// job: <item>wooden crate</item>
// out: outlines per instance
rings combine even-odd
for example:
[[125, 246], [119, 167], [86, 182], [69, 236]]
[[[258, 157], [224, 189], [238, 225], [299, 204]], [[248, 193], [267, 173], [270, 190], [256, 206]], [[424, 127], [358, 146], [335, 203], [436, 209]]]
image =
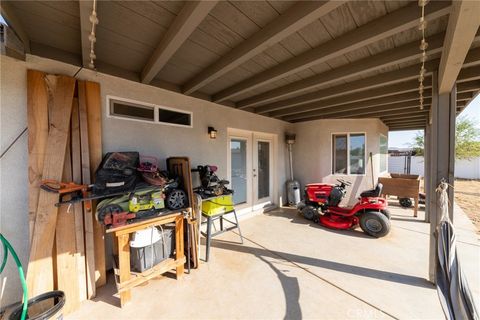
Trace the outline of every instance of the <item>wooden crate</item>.
[[404, 177], [403, 174], [401, 178], [389, 177], [380, 177], [378, 182], [383, 184], [383, 188], [382, 195], [386, 197], [390, 195], [399, 197], [400, 198], [414, 198], [414, 217], [417, 217], [418, 210], [418, 206], [420, 187], [420, 183], [419, 176], [409, 175], [405, 175], [408, 177]]

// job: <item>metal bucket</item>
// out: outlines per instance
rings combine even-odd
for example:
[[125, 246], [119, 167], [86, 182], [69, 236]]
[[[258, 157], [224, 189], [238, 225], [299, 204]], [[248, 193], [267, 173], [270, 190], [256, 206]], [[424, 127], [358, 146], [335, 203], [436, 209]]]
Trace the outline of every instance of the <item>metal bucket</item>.
[[[32, 298], [28, 302], [28, 306], [27, 319], [32, 320], [59, 320], [63, 319], [63, 308], [65, 304], [65, 295], [63, 291], [50, 291]], [[20, 320], [22, 312], [22, 303], [13, 310], [8, 319], [11, 320]], [[35, 314], [31, 314], [30, 309], [31, 308], [35, 310]]]

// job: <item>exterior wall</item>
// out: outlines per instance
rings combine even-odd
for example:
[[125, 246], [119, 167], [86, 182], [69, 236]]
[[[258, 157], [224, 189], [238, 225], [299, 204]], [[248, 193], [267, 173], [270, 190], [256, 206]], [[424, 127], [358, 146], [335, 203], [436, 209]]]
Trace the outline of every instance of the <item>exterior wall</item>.
[[[293, 147], [294, 176], [300, 183], [303, 189], [306, 184], [315, 182], [336, 183], [336, 179], [342, 178], [353, 183], [347, 190], [347, 196], [343, 204], [348, 205], [353, 204], [360, 193], [365, 190], [372, 188], [372, 175], [371, 162], [369, 158], [370, 151], [373, 155], [373, 169], [375, 184], [379, 176], [385, 174], [379, 172], [380, 162], [380, 134], [388, 136], [388, 129], [380, 120], [374, 119], [327, 119], [295, 124], [294, 129], [296, 133], [296, 142]], [[332, 175], [332, 133], [362, 133], [366, 133], [366, 175]]]
[[[322, 181], [335, 182], [336, 177], [342, 177], [355, 183], [349, 188], [350, 202], [364, 189], [371, 188], [371, 167], [368, 159], [365, 176], [331, 176], [331, 133], [337, 132], [363, 132], [367, 133], [367, 158], [370, 151], [374, 154], [374, 178], [379, 176], [379, 133], [387, 134], [388, 128], [379, 121], [374, 119], [354, 120], [322, 120], [292, 125], [285, 122], [222, 106], [213, 103], [150, 86], [87, 70], [80, 70], [75, 66], [29, 55], [26, 62], [19, 61], [3, 56], [0, 61], [1, 73], [0, 107], [1, 123], [1, 153], [27, 128], [26, 106], [27, 102], [26, 72], [29, 68], [57, 74], [76, 75], [80, 79], [100, 82], [102, 99], [103, 152], [137, 150], [143, 154], [159, 157], [161, 166], [165, 167], [165, 158], [172, 156], [189, 156], [193, 166], [201, 164], [216, 164], [219, 168], [218, 177], [227, 177], [228, 128], [240, 129], [277, 135], [274, 159], [276, 166], [273, 197], [275, 203], [280, 205], [280, 196], [285, 203], [284, 185], [288, 175], [288, 155], [284, 141], [285, 131], [297, 132], [297, 142], [294, 146], [294, 176], [303, 184]], [[23, 133], [6, 154], [1, 158], [0, 187], [1, 202], [0, 209], [0, 230], [16, 249], [25, 268], [28, 262], [28, 219], [27, 215], [28, 155], [27, 134]], [[185, 128], [132, 121], [107, 117], [106, 95], [135, 100], [193, 112], [193, 128]], [[21, 288], [15, 268], [10, 261], [2, 277], [1, 305], [7, 305], [21, 299]], [[207, 126], [213, 126], [218, 132], [217, 139], [211, 140], [207, 134]]]
[[[457, 159], [455, 162], [455, 178], [472, 179], [480, 179], [480, 157], [479, 157], [468, 160], [466, 159]], [[389, 164], [388, 171], [391, 173], [404, 173], [404, 167], [405, 157], [389, 157]], [[424, 158], [420, 156], [415, 156], [411, 158], [411, 174], [417, 174], [423, 176], [424, 174]]]
[[[1, 152], [2, 156], [0, 160], [0, 231], [12, 245], [17, 253], [24, 267], [28, 264], [29, 239], [28, 214], [28, 132], [21, 134], [27, 126], [27, 117], [26, 72], [23, 72], [25, 63], [1, 56], [0, 69], [0, 130]], [[13, 258], [9, 256], [7, 265], [0, 277], [0, 307], [22, 300], [22, 293], [19, 276]], [[5, 253], [0, 248], [0, 257]], [[11, 143], [20, 136], [15, 143]], [[6, 152], [10, 144], [10, 149]]]
[[[102, 99], [103, 152], [137, 150], [142, 154], [159, 157], [161, 168], [166, 166], [165, 159], [170, 156], [189, 156], [193, 166], [204, 164], [216, 164], [219, 168], [218, 176], [222, 178], [227, 176], [227, 155], [228, 149], [227, 128], [235, 128], [273, 134], [277, 135], [275, 160], [276, 168], [273, 195], [274, 202], [278, 204], [283, 192], [286, 175], [286, 147], [283, 141], [284, 133], [290, 125], [285, 122], [222, 106], [213, 103], [150, 86], [82, 69], [76, 76], [80, 79], [100, 82]], [[28, 262], [28, 204], [27, 199], [28, 173], [28, 134], [25, 132], [1, 159], [1, 207], [0, 230], [16, 249], [26, 269]], [[34, 56], [27, 56], [26, 62], [16, 60], [2, 55], [0, 60], [1, 72], [1, 153], [27, 126], [26, 106], [27, 102], [26, 71], [32, 69], [73, 76], [79, 69], [78, 67]], [[106, 114], [106, 95], [121, 97], [189, 111], [193, 111], [193, 128], [185, 128], [110, 118]], [[1, 305], [8, 305], [21, 299], [21, 289], [16, 269], [10, 261], [2, 277]], [[207, 136], [207, 126], [213, 126], [218, 132], [217, 139], [213, 140]]]

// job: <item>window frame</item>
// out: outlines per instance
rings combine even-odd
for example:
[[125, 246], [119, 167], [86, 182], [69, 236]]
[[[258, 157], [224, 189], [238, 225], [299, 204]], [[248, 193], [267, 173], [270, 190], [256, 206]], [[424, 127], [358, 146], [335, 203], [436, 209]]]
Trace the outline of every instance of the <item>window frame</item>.
[[[367, 133], [360, 131], [356, 131], [352, 132], [332, 132], [330, 140], [330, 174], [334, 176], [367, 176], [367, 146], [368, 148], [367, 139]], [[365, 152], [364, 157], [365, 169], [363, 174], [354, 174], [350, 173], [350, 135], [358, 135], [363, 134], [365, 138]], [[347, 135], [347, 173], [338, 173], [334, 172], [334, 165], [333, 161], [334, 157], [333, 150], [334, 145], [333, 138], [337, 135]]]
[[[388, 172], [388, 136], [384, 135], [385, 134], [380, 133], [379, 138], [379, 172], [380, 174]], [[382, 160], [381, 155], [382, 157], [381, 148], [381, 139], [383, 136], [386, 140], [387, 146], [386, 144], [387, 150], [387, 151], [385, 155], [385, 170], [383, 171], [381, 170]]]
[[[119, 119], [121, 120], [134, 121], [152, 124], [172, 126], [184, 128], [193, 128], [193, 112], [185, 110], [164, 106], [131, 99], [116, 96], [108, 95], [106, 97], [106, 114], [107, 118]], [[117, 115], [112, 113], [112, 101], [116, 101], [120, 102], [129, 103], [135, 106], [142, 107], [153, 108], [154, 118], [153, 116], [153, 121], [141, 119], [133, 118], [126, 116]], [[187, 114], [190, 116], [190, 125], [186, 125], [166, 122], [159, 120], [159, 109], [172, 111]]]

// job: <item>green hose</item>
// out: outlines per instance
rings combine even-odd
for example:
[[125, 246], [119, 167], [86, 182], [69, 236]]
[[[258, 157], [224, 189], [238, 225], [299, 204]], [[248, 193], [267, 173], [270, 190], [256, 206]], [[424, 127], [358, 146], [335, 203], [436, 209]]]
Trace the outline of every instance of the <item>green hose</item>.
[[26, 319], [28, 304], [28, 291], [24, 273], [23, 268], [19, 259], [15, 251], [9, 242], [5, 238], [0, 232], [0, 239], [3, 245], [4, 253], [4, 257], [0, 269], [0, 273], [2, 273], [7, 261], [8, 253], [9, 250], [14, 259], [17, 266], [18, 271], [22, 286], [23, 290], [23, 307], [22, 309], [21, 320], [25, 320]]

